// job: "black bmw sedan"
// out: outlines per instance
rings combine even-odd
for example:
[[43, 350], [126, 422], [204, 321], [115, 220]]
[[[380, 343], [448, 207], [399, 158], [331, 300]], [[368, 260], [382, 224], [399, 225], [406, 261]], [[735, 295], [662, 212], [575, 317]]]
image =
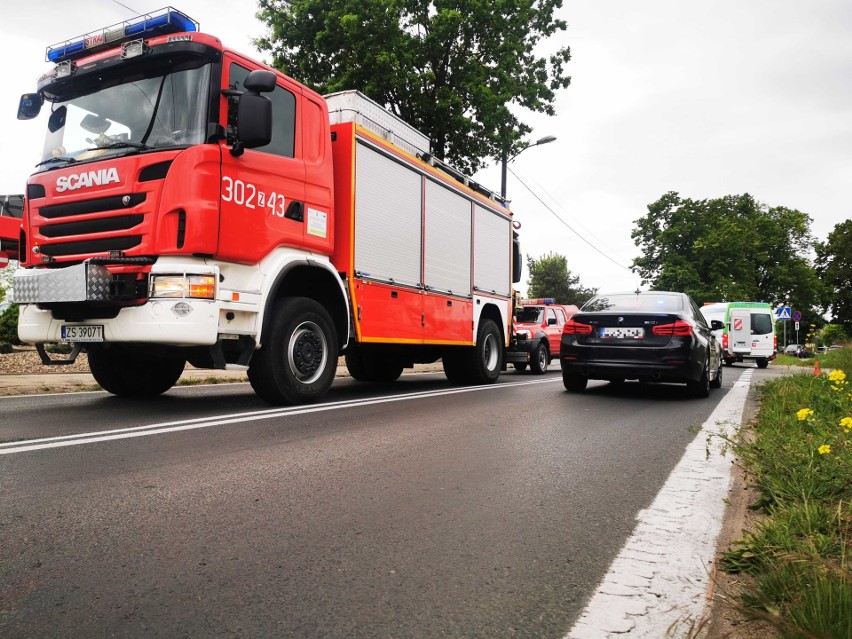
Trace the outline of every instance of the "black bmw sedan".
[[686, 383], [689, 394], [698, 397], [707, 397], [711, 387], [718, 388], [722, 382], [722, 363], [720, 346], [711, 331], [723, 328], [722, 323], [715, 319], [710, 327], [694, 301], [686, 294], [676, 292], [649, 291], [598, 295], [585, 304], [564, 326], [561, 339], [560, 356], [564, 386], [568, 391], [579, 392], [584, 390], [589, 379], [607, 380], [617, 384], [634, 378], [642, 382], [665, 382]]

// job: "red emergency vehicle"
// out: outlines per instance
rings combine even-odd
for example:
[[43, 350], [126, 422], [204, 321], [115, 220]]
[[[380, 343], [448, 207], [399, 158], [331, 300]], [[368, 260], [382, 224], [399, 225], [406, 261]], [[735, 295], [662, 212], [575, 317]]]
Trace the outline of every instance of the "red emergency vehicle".
[[506, 358], [511, 360], [515, 369], [523, 372], [528, 366], [533, 373], [542, 374], [546, 372], [550, 362], [559, 356], [562, 330], [566, 321], [579, 311], [578, 306], [556, 304], [553, 298], [522, 299], [515, 311], [513, 330], [515, 337]]
[[10, 259], [18, 259], [18, 247], [21, 231], [21, 219], [23, 212], [23, 195], [0, 195], [0, 268], [5, 267]]
[[[184, 14], [169, 8], [48, 47], [47, 58], [55, 66], [38, 80], [37, 92], [22, 96], [18, 118], [33, 119], [47, 102], [50, 112], [42, 160], [28, 182], [20, 247], [21, 267], [14, 275], [14, 300], [20, 304], [19, 336], [37, 347], [46, 363], [70, 362], [84, 348], [93, 374], [101, 387], [121, 397], [162, 394], [176, 382], [186, 363], [205, 368], [245, 367], [254, 390], [272, 404], [318, 400], [331, 385], [341, 352], [354, 379], [389, 382], [415, 363], [442, 360], [446, 375], [454, 383], [491, 383], [498, 377], [511, 333], [512, 283], [520, 279], [521, 256], [507, 203], [431, 156], [428, 138], [356, 91], [323, 97], [277, 71], [229, 49]], [[69, 360], [51, 361], [43, 346], [50, 342], [68, 342], [74, 346]]]

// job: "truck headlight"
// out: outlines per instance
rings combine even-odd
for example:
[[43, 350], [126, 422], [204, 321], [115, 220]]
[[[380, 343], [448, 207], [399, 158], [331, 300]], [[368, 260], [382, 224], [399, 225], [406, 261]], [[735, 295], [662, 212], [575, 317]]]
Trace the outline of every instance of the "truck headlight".
[[519, 330], [515, 332], [518, 339], [524, 340], [528, 339], [530, 334], [528, 330]]
[[201, 275], [151, 275], [150, 298], [180, 298], [215, 299], [216, 281], [215, 276]]

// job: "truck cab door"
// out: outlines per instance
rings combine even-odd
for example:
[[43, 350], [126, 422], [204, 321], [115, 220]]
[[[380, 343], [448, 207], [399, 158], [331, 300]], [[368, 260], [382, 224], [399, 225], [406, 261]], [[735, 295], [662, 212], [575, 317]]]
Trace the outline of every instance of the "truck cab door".
[[[280, 246], [303, 247], [305, 220], [305, 165], [302, 155], [300, 120], [302, 96], [300, 85], [279, 76], [274, 91], [262, 94], [272, 101], [273, 121], [272, 141], [266, 146], [245, 150], [237, 156], [230, 152], [236, 142], [236, 99], [222, 95], [220, 106], [222, 124], [227, 127], [227, 137], [222, 150], [220, 229], [218, 258], [225, 260], [255, 265], [274, 248]], [[246, 62], [228, 53], [223, 60], [222, 91], [244, 91], [243, 82], [253, 68]]]

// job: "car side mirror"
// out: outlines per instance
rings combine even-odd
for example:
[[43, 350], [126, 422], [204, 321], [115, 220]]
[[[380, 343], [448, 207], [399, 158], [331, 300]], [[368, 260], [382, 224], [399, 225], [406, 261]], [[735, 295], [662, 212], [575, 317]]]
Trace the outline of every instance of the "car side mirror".
[[550, 326], [558, 324], [556, 318], [551, 317], [547, 319], [547, 325]]
[[725, 326], [723, 322], [719, 320], [711, 320], [710, 325], [711, 330], [724, 330]]

